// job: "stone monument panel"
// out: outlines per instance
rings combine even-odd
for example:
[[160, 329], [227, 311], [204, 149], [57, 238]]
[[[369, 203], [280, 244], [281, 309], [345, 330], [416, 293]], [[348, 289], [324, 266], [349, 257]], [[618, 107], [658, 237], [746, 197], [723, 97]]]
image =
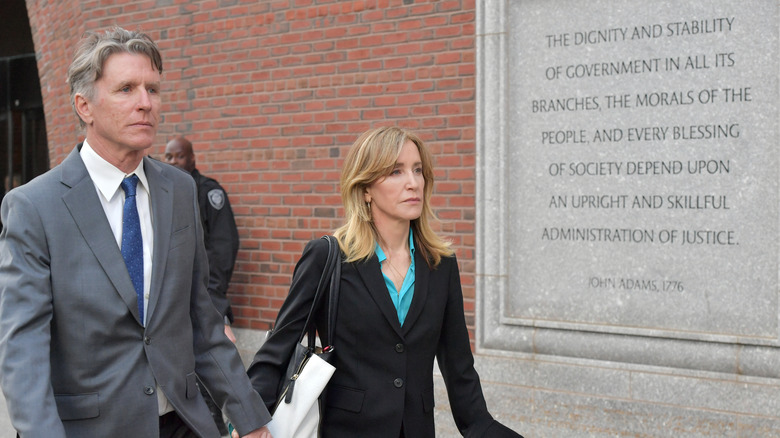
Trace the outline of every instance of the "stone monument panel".
[[560, 1], [537, 1], [507, 2], [508, 26], [506, 39], [507, 107], [505, 194], [507, 277], [500, 301], [500, 321], [503, 325], [764, 345], [778, 345], [778, 261], [779, 247], [778, 132], [778, 71], [778, 3], [770, 1], [657, 2], [644, 0]]

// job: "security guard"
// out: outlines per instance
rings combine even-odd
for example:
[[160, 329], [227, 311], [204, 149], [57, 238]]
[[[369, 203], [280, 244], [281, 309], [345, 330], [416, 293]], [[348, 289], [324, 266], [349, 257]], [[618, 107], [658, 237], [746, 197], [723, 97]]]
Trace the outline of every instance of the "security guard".
[[[196, 168], [196, 162], [191, 142], [182, 136], [167, 142], [165, 153], [165, 162], [190, 173], [197, 185], [201, 219], [203, 225], [204, 241], [208, 255], [209, 269], [209, 279], [208, 290], [214, 305], [224, 318], [226, 335], [235, 343], [236, 339], [230, 325], [234, 319], [233, 312], [226, 294], [239, 247], [239, 237], [233, 213], [226, 193], [216, 180], [202, 175]], [[206, 393], [204, 394], [218, 427], [223, 435], [227, 434], [221, 412]]]

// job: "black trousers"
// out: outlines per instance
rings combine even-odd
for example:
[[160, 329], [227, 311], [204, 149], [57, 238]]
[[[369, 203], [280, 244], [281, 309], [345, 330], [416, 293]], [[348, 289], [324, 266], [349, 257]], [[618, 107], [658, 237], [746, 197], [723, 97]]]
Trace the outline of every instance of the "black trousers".
[[199, 438], [182, 420], [175, 411], [173, 411], [159, 417], [160, 438]]

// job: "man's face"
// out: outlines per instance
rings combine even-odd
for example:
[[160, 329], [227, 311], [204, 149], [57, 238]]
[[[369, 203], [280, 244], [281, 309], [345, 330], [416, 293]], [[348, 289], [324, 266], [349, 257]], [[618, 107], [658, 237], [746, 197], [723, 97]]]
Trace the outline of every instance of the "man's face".
[[125, 53], [119, 53], [110, 56], [105, 62], [101, 78], [95, 82], [94, 100], [82, 103], [80, 113], [87, 126], [87, 139], [96, 151], [120, 156], [130, 152], [140, 152], [153, 145], [157, 129], [161, 103], [160, 92], [161, 74], [153, 67], [149, 58], [144, 55]]
[[166, 145], [165, 156], [165, 162], [179, 168], [191, 173], [195, 167], [195, 163], [194, 154], [190, 146], [178, 140], [173, 140]]

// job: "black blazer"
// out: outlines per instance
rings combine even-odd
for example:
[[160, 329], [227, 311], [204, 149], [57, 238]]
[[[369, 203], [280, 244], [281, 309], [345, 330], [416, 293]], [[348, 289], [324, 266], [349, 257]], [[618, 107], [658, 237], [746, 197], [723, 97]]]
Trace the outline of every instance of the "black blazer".
[[[326, 389], [322, 437], [398, 438], [403, 424], [405, 437], [435, 437], [434, 416], [433, 362], [436, 357], [447, 388], [453, 416], [461, 433], [466, 436], [520, 436], [494, 421], [487, 409], [472, 355], [463, 309], [463, 300], [456, 257], [444, 258], [436, 270], [430, 270], [419, 250], [415, 252], [416, 271], [414, 297], [404, 325], [400, 325], [395, 308], [388, 294], [377, 257], [343, 265], [337, 321], [333, 343], [323, 338], [323, 345], [334, 344], [336, 371]], [[248, 371], [254, 387], [271, 409], [275, 403], [281, 377], [302, 329], [327, 257], [328, 245], [322, 238], [308, 243], [295, 269], [288, 297], [280, 310], [274, 330], [257, 353]], [[321, 307], [316, 321], [319, 333], [326, 334], [326, 307]]]

